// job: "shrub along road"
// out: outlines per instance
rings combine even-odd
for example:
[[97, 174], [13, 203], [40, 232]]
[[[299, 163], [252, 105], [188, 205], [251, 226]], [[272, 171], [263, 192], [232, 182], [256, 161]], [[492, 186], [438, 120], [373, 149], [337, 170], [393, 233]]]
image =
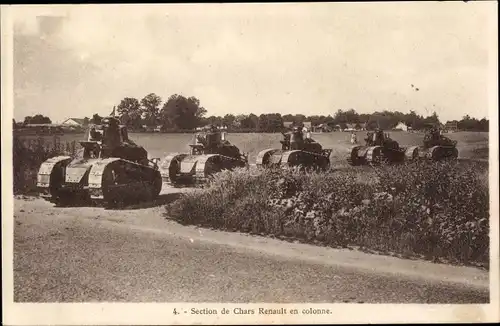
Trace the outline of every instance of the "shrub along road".
[[[488, 272], [473, 268], [449, 266], [366, 254], [354, 251], [336, 250], [234, 233], [221, 232], [181, 225], [163, 218], [164, 206], [128, 208], [124, 210], [106, 210], [99, 207], [57, 208], [39, 199], [17, 199], [14, 204], [14, 300], [18, 302], [68, 302], [97, 301], [170, 302], [188, 301], [193, 302], [318, 302], [411, 303], [488, 303]], [[163, 199], [168, 200], [176, 194], [164, 194]]]

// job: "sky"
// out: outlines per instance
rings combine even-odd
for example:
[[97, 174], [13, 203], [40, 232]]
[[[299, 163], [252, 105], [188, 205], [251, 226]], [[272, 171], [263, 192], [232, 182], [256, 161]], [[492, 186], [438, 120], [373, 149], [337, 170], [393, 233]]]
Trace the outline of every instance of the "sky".
[[173, 94], [198, 97], [210, 115], [265, 113], [317, 115], [332, 115], [339, 109], [353, 108], [362, 114], [386, 109], [407, 112], [412, 109], [425, 116], [436, 110], [441, 120], [459, 119], [466, 114], [478, 118], [488, 117], [488, 90], [491, 86], [491, 31], [497, 26], [490, 13], [496, 9], [494, 2], [385, 2], [374, 3], [321, 3], [138, 5], [109, 5], [21, 6], [14, 10], [14, 119], [23, 120], [25, 116], [42, 113], [58, 123], [69, 117], [82, 118], [97, 113], [107, 116], [123, 97], [141, 98], [153, 91], [165, 100]]

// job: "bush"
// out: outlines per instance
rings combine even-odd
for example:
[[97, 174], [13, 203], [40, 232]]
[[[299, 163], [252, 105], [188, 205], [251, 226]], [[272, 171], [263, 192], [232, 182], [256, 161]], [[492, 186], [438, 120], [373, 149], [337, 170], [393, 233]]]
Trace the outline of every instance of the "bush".
[[253, 233], [278, 234], [280, 225], [279, 220], [280, 212], [269, 205], [268, 200], [274, 188], [269, 186], [269, 179], [259, 174], [252, 174], [243, 168], [232, 172], [226, 171], [217, 174], [211, 182], [208, 188], [201, 192], [188, 193], [172, 205], [167, 206], [171, 216], [184, 217], [177, 220], [184, 224], [194, 224], [202, 226], [235, 231], [240, 231]]
[[373, 250], [427, 258], [434, 260], [444, 259], [456, 263], [487, 265], [489, 258], [488, 245], [489, 189], [484, 177], [486, 166], [474, 163], [451, 162], [445, 163], [420, 162], [406, 165], [380, 167], [366, 171], [351, 168], [344, 171], [305, 174], [290, 170], [268, 170], [225, 172], [218, 174], [205, 191], [192, 193], [167, 206], [167, 214], [182, 223], [193, 224], [226, 230], [269, 234], [339, 247], [358, 246]]

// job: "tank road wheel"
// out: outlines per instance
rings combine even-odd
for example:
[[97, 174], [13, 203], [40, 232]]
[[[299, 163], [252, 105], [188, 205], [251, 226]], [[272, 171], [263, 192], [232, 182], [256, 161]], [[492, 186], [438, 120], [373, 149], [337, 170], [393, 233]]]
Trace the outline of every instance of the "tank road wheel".
[[411, 147], [407, 149], [406, 150], [404, 154], [405, 157], [404, 157], [406, 161], [410, 161], [411, 162], [416, 161], [419, 157], [418, 147]]
[[156, 199], [159, 195], [161, 191], [162, 187], [162, 179], [161, 175], [159, 171], [155, 171], [153, 178], [154, 178], [152, 184], [152, 195], [153, 199]]
[[382, 154], [381, 148], [377, 147], [372, 150], [371, 157], [369, 161], [369, 164], [373, 166], [377, 166], [381, 165], [384, 161], [383, 152]]
[[206, 179], [211, 179], [217, 173], [221, 172], [223, 169], [223, 163], [220, 156], [216, 156], [208, 159], [205, 164], [204, 169], [204, 175]]
[[397, 160], [395, 156], [396, 156], [396, 153], [391, 152], [393, 151], [388, 150], [386, 154], [383, 150], [381, 150], [380, 165], [388, 165], [392, 163]]
[[146, 183], [147, 191], [146, 200], [151, 201], [155, 200], [159, 195], [161, 191], [162, 187], [162, 183], [163, 183], [161, 175], [159, 171], [154, 171], [151, 176], [152, 180], [151, 180]]
[[119, 182], [119, 169], [116, 167], [109, 166], [104, 169], [102, 177], [102, 189], [104, 200], [104, 205], [109, 208], [115, 208], [123, 205], [123, 198], [117, 193]]
[[70, 206], [72, 203], [73, 199], [70, 193], [62, 191], [61, 187], [65, 180], [65, 177], [63, 167], [59, 165], [57, 165], [52, 172], [50, 178], [50, 186], [49, 190], [50, 194], [50, 198], [47, 200], [59, 207]]
[[348, 164], [352, 166], [356, 166], [360, 164], [360, 161], [358, 155], [359, 147], [353, 147], [350, 151], [348, 156], [347, 159]]
[[320, 157], [319, 160], [319, 171], [328, 171], [330, 168], [330, 162], [329, 158], [324, 157]]
[[438, 161], [442, 159], [442, 153], [443, 155], [441, 148], [436, 146], [436, 147], [431, 148], [430, 157], [432, 161]]
[[454, 160], [458, 159], [458, 150], [455, 146], [451, 151], [451, 158]]
[[274, 153], [278, 151], [277, 149], [265, 149], [267, 150], [262, 150], [262, 151], [258, 153], [256, 160], [256, 166], [261, 167], [268, 167], [270, 162], [269, 162], [271, 157]]
[[170, 184], [175, 187], [179, 186], [178, 177], [177, 175], [180, 169], [180, 163], [177, 157], [174, 157], [171, 161], [169, 166], [168, 169]]
[[61, 189], [50, 189], [51, 197], [49, 200], [51, 202], [57, 207], [65, 207], [69, 206], [73, 203], [73, 199], [70, 193], [65, 192], [60, 190]]
[[304, 162], [298, 154], [298, 152], [294, 152], [293, 150], [292, 152], [286, 151], [288, 152], [284, 152], [280, 166], [283, 169], [289, 169], [301, 171], [301, 172], [305, 170], [305, 166]]

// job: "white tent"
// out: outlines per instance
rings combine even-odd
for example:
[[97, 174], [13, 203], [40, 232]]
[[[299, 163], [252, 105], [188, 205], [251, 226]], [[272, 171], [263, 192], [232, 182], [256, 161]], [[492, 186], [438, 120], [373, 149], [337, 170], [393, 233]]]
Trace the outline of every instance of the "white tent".
[[394, 130], [397, 130], [408, 131], [408, 127], [405, 123], [401, 122], [400, 121], [396, 127], [394, 127]]

